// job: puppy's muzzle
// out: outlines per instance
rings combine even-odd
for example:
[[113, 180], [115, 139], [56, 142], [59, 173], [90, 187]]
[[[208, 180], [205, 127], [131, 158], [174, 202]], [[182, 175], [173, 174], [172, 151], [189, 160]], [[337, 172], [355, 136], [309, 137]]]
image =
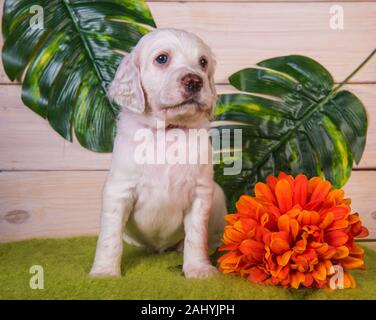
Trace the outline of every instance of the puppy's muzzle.
[[186, 75], [181, 79], [181, 83], [184, 89], [186, 94], [191, 95], [197, 93], [202, 89], [203, 85], [203, 80], [201, 76], [194, 74], [190, 73]]

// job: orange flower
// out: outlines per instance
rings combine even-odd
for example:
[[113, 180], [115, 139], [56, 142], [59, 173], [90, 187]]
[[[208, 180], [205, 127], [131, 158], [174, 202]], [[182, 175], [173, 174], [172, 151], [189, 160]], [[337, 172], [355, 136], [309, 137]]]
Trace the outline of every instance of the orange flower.
[[255, 188], [255, 198], [248, 195], [242, 195], [236, 205], [237, 213], [226, 216], [227, 225], [224, 231], [223, 244], [219, 249], [227, 252], [218, 260], [221, 271], [226, 274], [238, 274], [255, 283], [279, 285], [286, 287], [297, 288], [301, 286], [322, 288], [328, 287], [330, 278], [333, 274], [333, 265], [341, 266], [344, 271], [343, 283], [346, 288], [352, 288], [356, 286], [355, 280], [348, 270], [365, 268], [363, 258], [364, 252], [354, 241], [354, 237], [364, 237], [368, 236], [368, 230], [362, 226], [358, 213], [351, 213], [350, 199], [345, 199], [343, 190], [333, 188], [329, 182], [317, 177], [308, 180], [306, 176], [300, 174], [294, 178], [281, 172], [278, 177], [269, 176], [266, 183], [256, 183]]

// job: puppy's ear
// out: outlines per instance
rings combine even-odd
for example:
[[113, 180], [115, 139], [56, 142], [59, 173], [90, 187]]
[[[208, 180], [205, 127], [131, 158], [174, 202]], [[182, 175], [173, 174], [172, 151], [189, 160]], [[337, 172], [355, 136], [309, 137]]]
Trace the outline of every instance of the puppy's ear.
[[209, 84], [211, 91], [212, 94], [211, 99], [211, 103], [210, 107], [207, 111], [206, 114], [209, 120], [211, 120], [213, 119], [214, 111], [216, 107], [217, 101], [217, 94], [214, 77], [214, 73], [216, 62], [213, 57], [213, 66], [209, 76]]
[[132, 111], [136, 113], [143, 113], [145, 109], [145, 99], [143, 90], [141, 84], [141, 79], [139, 66], [135, 56], [136, 56], [134, 51], [127, 55], [122, 61], [119, 66], [114, 79], [109, 87], [108, 95], [110, 99], [116, 102], [119, 106], [123, 108], [127, 108]]

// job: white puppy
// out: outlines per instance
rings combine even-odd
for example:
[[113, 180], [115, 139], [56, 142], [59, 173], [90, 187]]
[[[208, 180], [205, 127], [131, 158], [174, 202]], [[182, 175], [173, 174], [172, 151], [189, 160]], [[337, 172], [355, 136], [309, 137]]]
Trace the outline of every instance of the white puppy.
[[[216, 103], [216, 93], [213, 78], [215, 63], [211, 50], [201, 39], [190, 33], [173, 29], [160, 29], [145, 35], [131, 53], [124, 58], [109, 89], [109, 96], [122, 108], [118, 122], [111, 169], [104, 188], [100, 231], [94, 264], [90, 274], [94, 276], [119, 276], [123, 248], [122, 237], [126, 242], [160, 251], [184, 246], [184, 257], [183, 270], [186, 277], [207, 277], [218, 271], [210, 263], [208, 252], [208, 242], [212, 247], [217, 246], [222, 235], [226, 210], [224, 193], [213, 181], [213, 169], [211, 163], [175, 164], [166, 163], [140, 164], [134, 156], [140, 144], [135, 137], [140, 130], [150, 130], [152, 136], [145, 144], [149, 147], [172, 143], [167, 136], [179, 130], [187, 135], [187, 145], [194, 158], [211, 158], [211, 147], [208, 137], [204, 144], [198, 147], [187, 132], [192, 128], [201, 129], [207, 132], [210, 127], [210, 118]], [[159, 134], [161, 130], [165, 131], [165, 136]], [[165, 124], [162, 128], [159, 123]]]

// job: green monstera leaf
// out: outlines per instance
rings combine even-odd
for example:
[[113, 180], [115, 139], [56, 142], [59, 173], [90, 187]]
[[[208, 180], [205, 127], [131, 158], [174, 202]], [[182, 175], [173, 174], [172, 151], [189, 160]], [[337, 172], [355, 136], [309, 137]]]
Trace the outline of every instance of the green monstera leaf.
[[156, 26], [147, 5], [141, 0], [4, 0], [3, 29], [4, 44], [2, 55], [5, 71], [12, 81], [23, 76], [22, 101], [31, 109], [48, 120], [52, 127], [65, 139], [72, 140], [74, 133], [81, 145], [91, 150], [102, 152], [111, 151], [115, 130], [115, 124], [118, 108], [107, 99], [107, 87], [113, 78], [122, 57], [121, 52], [129, 52], [142, 36]]
[[[241, 92], [221, 95], [215, 113], [215, 121], [231, 121], [231, 123], [216, 127], [222, 132], [229, 131], [231, 138], [228, 152], [223, 155], [222, 160], [215, 168], [217, 180], [225, 190], [230, 204], [234, 204], [240, 194], [251, 193], [256, 182], [265, 180], [268, 175], [277, 175], [281, 171], [293, 174], [303, 173], [309, 176], [322, 176], [329, 180], [337, 187], [344, 185], [351, 173], [354, 160], [359, 163], [365, 146], [367, 129], [367, 116], [364, 106], [355, 95], [345, 90], [340, 90], [342, 84], [335, 87], [331, 74], [319, 63], [307, 57], [294, 55], [269, 59], [258, 63], [258, 67], [241, 70], [230, 77], [230, 83]], [[242, 161], [242, 170], [236, 174], [226, 175], [223, 170], [231, 165], [231, 160]], [[233, 138], [235, 129], [242, 129], [242, 141], [236, 145]], [[222, 146], [214, 152], [224, 151]]]

